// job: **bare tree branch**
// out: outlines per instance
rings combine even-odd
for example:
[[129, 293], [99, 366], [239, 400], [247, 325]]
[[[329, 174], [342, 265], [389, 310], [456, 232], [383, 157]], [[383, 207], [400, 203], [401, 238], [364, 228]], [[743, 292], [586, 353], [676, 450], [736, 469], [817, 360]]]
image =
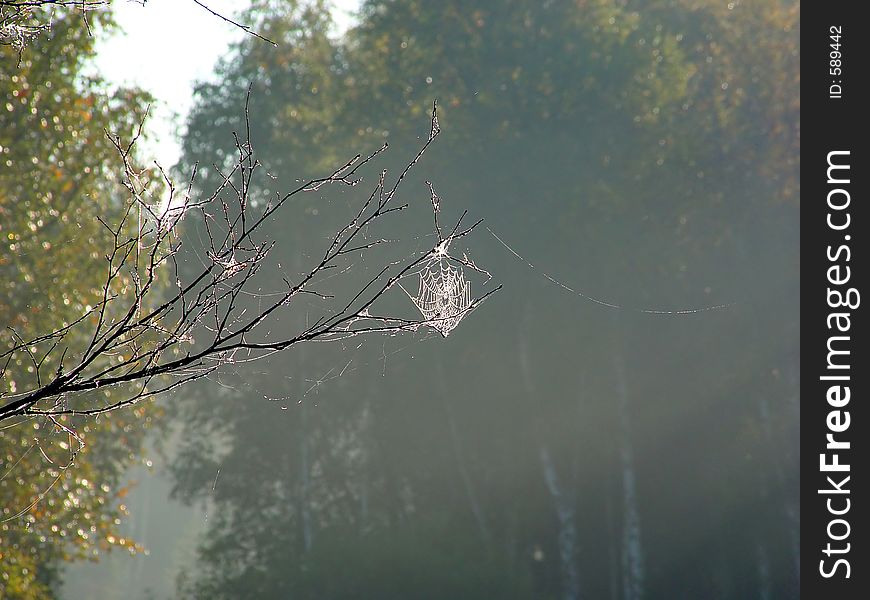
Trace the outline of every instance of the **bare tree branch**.
[[[190, 197], [196, 170], [182, 193], [157, 165], [168, 192], [159, 202], [152, 199], [144, 173], [134, 165], [133, 150], [142, 128], [127, 143], [114, 134], [107, 134], [122, 162], [128, 200], [117, 223], [103, 223], [111, 243], [104, 256], [105, 274], [99, 301], [80, 318], [62, 328], [27, 341], [11, 330], [13, 342], [0, 356], [6, 364], [15, 357], [28, 361], [37, 376], [34, 388], [0, 396], [0, 421], [19, 415], [94, 415], [124, 407], [206, 376], [227, 363], [256, 360], [305, 342], [340, 340], [361, 334], [416, 331], [427, 326], [445, 335], [501, 286], [472, 299], [462, 276], [465, 303], [450, 302], [460, 291], [455, 287], [435, 290], [439, 309], [414, 318], [374, 313], [377, 303], [404, 280], [448, 262], [489, 276], [464, 255], [460, 259], [449, 255], [450, 244], [472, 232], [481, 221], [463, 229], [464, 212], [446, 235], [437, 218], [440, 204], [430, 183], [438, 240], [426, 250], [382, 261], [375, 274], [360, 282], [345, 300], [294, 332], [277, 334], [274, 324], [303, 293], [324, 299], [333, 297], [314, 289], [329, 273], [345, 275], [356, 271], [345, 263], [351, 254], [364, 256], [388, 241], [383, 238], [369, 239], [367, 231], [409, 204], [394, 204], [399, 188], [440, 132], [434, 104], [429, 137], [391, 185], [386, 185], [386, 171], [381, 171], [378, 181], [357, 212], [334, 234], [321, 258], [295, 281], [284, 275], [285, 289], [264, 295], [255, 287], [258, 273], [266, 264], [276, 241], [255, 236], [292, 197], [336, 184], [354, 187], [361, 182], [360, 171], [387, 150], [386, 144], [365, 157], [359, 154], [327, 176], [307, 181], [259, 209], [251, 199], [254, 178], [261, 169], [250, 140], [249, 91], [245, 106], [245, 138], [235, 138], [235, 160], [224, 172], [215, 167], [220, 182], [209, 196], [198, 200]], [[183, 283], [177, 258], [182, 242], [178, 233], [179, 223], [194, 212], [205, 229], [205, 255], [201, 266]], [[87, 392], [112, 386], [122, 391], [103, 406], [94, 406]], [[254, 310], [241, 299], [256, 295], [261, 302]], [[175, 280], [168, 293], [160, 289], [172, 276]], [[88, 340], [74, 348], [68, 339]]]
[[245, 25], [231, 19], [215, 11], [199, 0], [191, 0], [196, 4], [214, 16], [240, 29], [246, 33], [277, 47], [277, 43], [261, 35], [250, 28], [250, 26]]
[[[0, 46], [9, 46], [21, 53], [30, 41], [50, 29], [57, 10], [61, 15], [65, 12], [76, 12], [80, 14], [86, 26], [90, 32], [87, 16], [88, 11], [109, 7], [110, 0], [0, 0]], [[278, 44], [260, 34], [249, 26], [241, 23], [211, 8], [205, 3], [199, 0], [190, 0], [210, 14], [250, 35], [274, 46]], [[144, 6], [147, 0], [127, 0]]]

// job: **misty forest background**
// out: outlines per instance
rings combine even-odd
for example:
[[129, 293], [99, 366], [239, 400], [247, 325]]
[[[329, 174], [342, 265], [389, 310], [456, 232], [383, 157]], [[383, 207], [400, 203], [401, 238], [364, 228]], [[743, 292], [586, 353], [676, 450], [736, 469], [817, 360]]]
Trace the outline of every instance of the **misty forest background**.
[[[296, 275], [315, 260], [342, 219], [358, 207], [383, 166], [393, 177], [426, 139], [432, 102], [437, 98], [443, 133], [411, 174], [402, 198], [412, 206], [380, 234], [410, 251], [427, 243], [433, 227], [425, 179], [436, 183], [446, 221], [466, 209], [539, 270], [520, 262], [484, 228], [464, 240], [466, 253], [494, 276], [486, 286], [505, 286], [445, 339], [427, 332], [304, 346], [252, 364], [234, 365], [155, 402], [94, 419], [67, 419], [88, 444], [68, 470], [58, 468], [69, 436], [33, 418], [0, 429], [0, 597], [11, 598], [340, 598], [787, 599], [799, 597], [799, 298], [799, 4], [785, 1], [479, 1], [366, 0], [352, 29], [335, 36], [327, 3], [255, 0], [240, 18], [279, 46], [247, 36], [218, 61], [214, 81], [198, 86], [174, 177], [183, 182], [200, 165], [192, 196], [215, 189], [217, 166], [232, 158], [250, 83], [252, 142], [269, 174], [256, 182], [259, 201], [389, 142], [391, 149], [360, 187], [304, 195], [267, 225], [282, 269]], [[110, 10], [90, 15], [91, 37], [79, 16], [60, 17], [23, 52], [0, 48], [0, 323], [32, 337], [80, 314], [100, 291], [102, 229], [95, 216], [111, 220], [119, 209], [119, 161], [103, 130], [132, 134], [149, 101], [147, 91], [111, 88], [87, 70], [96, 38], [112, 30]], [[184, 220], [185, 264], [196, 265], [203, 224]], [[26, 362], [11, 366], [2, 383], [6, 392], [34, 385]], [[541, 273], [626, 309], [609, 309], [553, 285]], [[728, 308], [683, 315], [653, 315], [633, 310], [698, 308], [721, 304]], [[318, 302], [312, 297], [287, 316], [286, 327], [298, 326]], [[407, 296], [385, 298], [386, 311], [414, 314]], [[282, 287], [281, 272], [263, 274], [263, 289]], [[380, 266], [370, 258], [356, 265], [360, 280]], [[156, 461], [157, 476], [141, 467]]]

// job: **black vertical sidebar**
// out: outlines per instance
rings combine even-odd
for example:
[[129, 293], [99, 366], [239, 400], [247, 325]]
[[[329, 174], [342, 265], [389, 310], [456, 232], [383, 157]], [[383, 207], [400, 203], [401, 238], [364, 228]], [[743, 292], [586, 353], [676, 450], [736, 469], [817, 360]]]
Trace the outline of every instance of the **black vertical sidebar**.
[[804, 598], [845, 600], [870, 597], [870, 562], [867, 550], [870, 534], [866, 529], [867, 494], [858, 493], [858, 488], [868, 489], [870, 478], [866, 457], [870, 443], [870, 415], [865, 407], [870, 389], [870, 364], [860, 350], [868, 346], [864, 301], [870, 303], [870, 292], [863, 286], [870, 263], [866, 250], [870, 227], [867, 190], [868, 166], [865, 135], [870, 107], [865, 79], [870, 56], [868, 41], [870, 25], [858, 15], [862, 3], [837, 0], [802, 5], [801, 54], [802, 155], [801, 160], [801, 540], [801, 590]]

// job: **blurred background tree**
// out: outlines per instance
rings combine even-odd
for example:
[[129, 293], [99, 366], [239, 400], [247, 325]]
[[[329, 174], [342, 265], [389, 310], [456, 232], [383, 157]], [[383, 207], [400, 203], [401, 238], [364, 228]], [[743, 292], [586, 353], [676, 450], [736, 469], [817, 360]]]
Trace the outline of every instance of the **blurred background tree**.
[[[444, 134], [411, 180], [421, 192], [401, 230], [423, 238], [419, 217], [427, 200], [421, 180], [437, 174], [446, 212], [466, 205], [516, 250], [565, 282], [629, 309], [609, 310], [555, 288], [490, 238], [470, 242], [471, 251], [509, 290], [442, 344], [383, 341], [332, 351], [312, 348], [226, 374], [222, 385], [189, 387], [175, 409], [184, 444], [174, 463], [177, 495], [190, 502], [205, 501], [213, 515], [200, 549], [199, 569], [179, 583], [183, 597], [328, 598], [417, 596], [479, 598], [515, 596], [533, 598], [793, 598], [798, 596], [798, 384], [799, 12], [797, 3], [641, 2], [439, 2], [371, 0], [363, 3], [358, 26], [336, 39], [325, 3], [255, 1], [245, 17], [279, 49], [244, 40], [220, 63], [215, 82], [199, 86], [179, 168], [226, 163], [234, 152], [224, 133], [241, 127], [237, 108], [253, 80], [253, 138], [275, 180], [259, 192], [263, 197], [338, 160], [350, 149], [376, 147], [387, 138], [398, 158], [417, 145], [421, 118], [433, 98], [439, 98]], [[270, 233], [288, 241], [283, 259], [300, 272], [346, 208], [346, 194], [306, 198], [292, 217], [275, 222]], [[640, 314], [632, 308], [690, 308], [724, 303], [729, 309], [677, 317]], [[206, 190], [218, 175], [207, 167], [200, 185]], [[475, 565], [474, 576], [456, 565]]]
[[[628, 308], [610, 310], [553, 286], [488, 235], [467, 241], [466, 250], [507, 286], [504, 292], [442, 342], [391, 338], [303, 348], [262, 363], [228, 366], [214, 380], [178, 390], [169, 410], [181, 444], [172, 466], [177, 498], [206, 505], [209, 516], [195, 568], [178, 580], [179, 596], [219, 598], [675, 598], [798, 598], [799, 532], [798, 464], [799, 4], [794, 2], [630, 1], [579, 0], [568, 3], [369, 0], [362, 3], [358, 25], [340, 37], [333, 34], [329, 3], [255, 0], [241, 20], [280, 45], [277, 49], [248, 36], [220, 61], [214, 82], [200, 85], [177, 173], [202, 168], [195, 192], [211, 192], [237, 151], [229, 131], [242, 131], [241, 106], [252, 81], [252, 140], [272, 177], [252, 191], [255, 203], [389, 139], [391, 173], [419, 148], [426, 111], [437, 96], [444, 133], [408, 180], [419, 193], [395, 225], [409, 251], [429, 243], [432, 229], [425, 178], [437, 181], [446, 219], [465, 208], [540, 269], [585, 292]], [[40, 51], [0, 47], [0, 240], [0, 319], [24, 339], [70, 322], [98, 299], [106, 232], [95, 218], [112, 219], [123, 204], [116, 191], [118, 159], [103, 129], [130, 136], [149, 100], [139, 91], [110, 92], [99, 79], [81, 76], [94, 45], [78, 15], [69, 15], [39, 35]], [[143, 406], [96, 420], [25, 418], [0, 428], [0, 596], [14, 598], [52, 597], [65, 561], [97, 556], [102, 548], [138, 546], [119, 532], [126, 468], [136, 461], [157, 408]], [[304, 272], [359, 196], [350, 190], [306, 195], [264, 226], [264, 236], [281, 241], [277, 259], [290, 272]], [[31, 365], [25, 360], [8, 365], [3, 384], [8, 392], [34, 385]], [[203, 252], [200, 223], [186, 219], [186, 267], [195, 268]], [[726, 302], [727, 310], [655, 317], [633, 309], [702, 307]], [[313, 298], [274, 329], [297, 327], [319, 301]], [[97, 34], [111, 24], [102, 11], [89, 20]], [[281, 286], [276, 274], [263, 273], [263, 287]], [[359, 260], [360, 275], [370, 273], [377, 261]], [[413, 310], [405, 297], [390, 306]]]
[[[74, 321], [100, 299], [106, 271], [101, 256], [111, 239], [97, 219], [116, 220], [123, 206], [116, 187], [123, 167], [105, 132], [132, 135], [144, 114], [149, 97], [140, 91], [123, 89], [111, 92], [99, 78], [83, 76], [83, 66], [93, 57], [95, 38], [113, 27], [109, 12], [89, 13], [91, 33], [77, 14], [58, 18], [39, 40], [39, 51], [28, 51], [19, 57], [16, 47], [0, 47], [0, 95], [4, 100], [0, 116], [0, 322], [4, 327], [1, 349], [56, 329]], [[144, 440], [157, 410], [144, 404], [127, 413], [108, 419], [26, 417], [4, 422], [0, 436], [0, 597], [11, 598], [54, 598], [65, 562], [86, 559], [95, 560], [111, 547], [122, 547], [134, 553], [141, 549], [118, 530], [127, 509], [124, 505], [126, 470], [140, 459]], [[18, 354], [6, 367], [1, 381], [6, 393], [29, 389], [36, 385], [33, 365]], [[99, 400], [110, 400], [112, 392], [99, 392]], [[57, 368], [54, 357], [46, 370]]]

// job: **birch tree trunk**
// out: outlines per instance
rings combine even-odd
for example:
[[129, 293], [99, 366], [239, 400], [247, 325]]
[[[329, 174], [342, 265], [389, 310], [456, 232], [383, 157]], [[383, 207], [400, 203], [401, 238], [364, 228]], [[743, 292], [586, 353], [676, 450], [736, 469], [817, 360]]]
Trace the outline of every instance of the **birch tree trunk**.
[[[580, 600], [580, 580], [577, 562], [577, 533], [575, 509], [575, 495], [572, 491], [567, 493], [560, 481], [556, 467], [546, 444], [541, 442], [539, 446], [539, 459], [541, 463], [545, 482], [553, 502], [559, 525], [558, 543], [563, 600]], [[531, 399], [536, 396], [526, 338], [522, 333], [518, 345], [519, 351], [520, 369], [526, 392]]]
[[616, 378], [617, 404], [619, 428], [619, 454], [622, 479], [623, 520], [621, 557], [623, 600], [642, 600], [644, 593], [644, 563], [642, 546], [640, 517], [638, 509], [630, 417], [628, 403], [628, 392], [625, 365], [621, 349], [617, 347], [613, 355]]
[[562, 596], [564, 600], [579, 600], [579, 575], [576, 562], [577, 533], [574, 503], [571, 498], [572, 494], [566, 494], [561, 487], [555, 466], [546, 445], [541, 444], [539, 451], [539, 456], [543, 469], [546, 484], [554, 503], [559, 525], [558, 543], [562, 578]]

